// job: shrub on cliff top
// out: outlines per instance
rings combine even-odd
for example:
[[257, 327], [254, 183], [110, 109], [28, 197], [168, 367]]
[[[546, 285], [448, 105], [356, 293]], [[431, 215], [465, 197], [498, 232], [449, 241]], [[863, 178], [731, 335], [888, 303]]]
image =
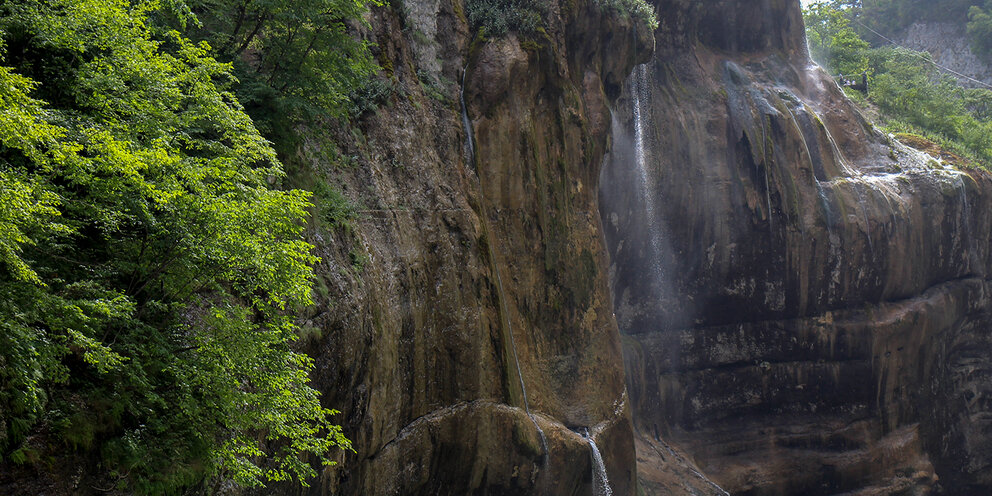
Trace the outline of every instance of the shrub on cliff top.
[[[532, 33], [542, 26], [548, 7], [546, 0], [466, 0], [467, 14], [470, 25], [474, 29], [483, 28], [487, 36], [497, 37], [505, 35], [509, 30], [527, 34]], [[658, 28], [658, 22], [653, 8], [644, 0], [593, 0], [596, 5], [602, 8], [616, 11], [621, 15], [644, 21], [652, 29]]]
[[485, 36], [500, 37], [511, 31], [523, 33], [534, 33], [543, 23], [543, 18], [547, 13], [547, 3], [543, 0], [466, 0], [466, 7], [468, 20], [473, 30], [484, 29]]
[[652, 29], [657, 29], [659, 24], [653, 7], [644, 0], [595, 0], [599, 6], [614, 9], [623, 15], [627, 15], [644, 22]]

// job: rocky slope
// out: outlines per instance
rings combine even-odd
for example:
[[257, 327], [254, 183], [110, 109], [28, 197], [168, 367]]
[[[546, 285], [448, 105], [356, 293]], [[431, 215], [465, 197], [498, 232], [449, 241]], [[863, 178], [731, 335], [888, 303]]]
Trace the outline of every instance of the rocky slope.
[[[616, 313], [624, 339], [627, 379], [638, 439], [648, 444], [679, 446], [709, 478], [733, 494], [925, 494], [941, 490], [948, 494], [986, 494], [992, 486], [992, 408], [989, 279], [992, 181], [985, 172], [951, 170], [883, 136], [859, 115], [830, 78], [808, 61], [798, 0], [661, 1], [657, 2], [662, 18], [654, 60], [637, 69], [617, 105], [614, 149], [601, 177], [601, 208], [609, 248]], [[655, 494], [677, 492], [643, 455], [647, 448], [638, 451], [642, 487], [662, 486]]]

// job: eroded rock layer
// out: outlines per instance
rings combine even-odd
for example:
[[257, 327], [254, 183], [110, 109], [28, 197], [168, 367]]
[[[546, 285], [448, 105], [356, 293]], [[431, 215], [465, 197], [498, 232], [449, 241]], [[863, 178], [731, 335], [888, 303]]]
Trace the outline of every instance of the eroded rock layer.
[[[705, 475], [732, 494], [928, 494], [986, 494], [992, 487], [992, 317], [988, 276], [992, 222], [992, 182], [985, 172], [953, 170], [890, 140], [864, 120], [829, 76], [808, 61], [798, 0], [711, 0], [699, 2], [662, 0], [657, 3], [662, 20], [654, 60], [636, 69], [615, 109], [613, 151], [603, 171], [600, 194], [618, 322], [623, 333], [628, 386], [638, 437], [681, 447]], [[650, 487], [653, 468], [638, 444], [642, 487]]]
[[326, 469], [311, 494], [424, 495], [505, 494], [592, 494], [591, 446], [578, 432], [588, 430], [601, 450], [615, 494], [634, 494], [634, 442], [627, 408], [620, 343], [610, 301], [597, 198], [597, 181], [610, 130], [608, 108], [634, 64], [648, 60], [653, 44], [650, 29], [591, 0], [549, 3], [545, 28], [532, 35], [472, 40], [463, 0], [406, 0], [373, 9], [370, 37], [393, 91], [383, 106], [361, 118], [360, 130], [335, 138], [356, 167], [322, 167], [317, 142], [312, 144], [311, 170], [296, 175], [345, 185], [345, 195], [360, 208], [348, 229], [313, 233], [321, 251], [321, 310], [307, 323], [315, 332], [308, 349], [317, 359], [317, 382], [327, 404], [342, 411], [339, 419], [356, 447], [338, 466]]

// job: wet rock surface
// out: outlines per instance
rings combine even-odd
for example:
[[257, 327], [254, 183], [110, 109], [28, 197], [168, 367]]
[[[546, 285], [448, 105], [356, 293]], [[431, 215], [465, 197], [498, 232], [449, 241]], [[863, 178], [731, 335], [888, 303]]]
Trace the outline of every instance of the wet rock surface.
[[[545, 30], [527, 36], [512, 34], [498, 40], [472, 39], [462, 0], [407, 0], [374, 9], [369, 37], [396, 90], [385, 104], [361, 118], [360, 130], [342, 138], [342, 154], [356, 158], [356, 168], [326, 168], [314, 157], [309, 174], [343, 186], [345, 195], [360, 208], [349, 229], [312, 232], [323, 260], [320, 275], [321, 304], [307, 324], [315, 331], [307, 346], [317, 361], [316, 383], [328, 405], [343, 411], [338, 418], [356, 448], [327, 470], [307, 494], [427, 495], [502, 494], [592, 494], [591, 446], [573, 430], [587, 428], [593, 431], [615, 494], [633, 494], [635, 481], [633, 436], [627, 408], [619, 335], [612, 312], [597, 202], [597, 181], [610, 130], [608, 109], [633, 65], [648, 59], [653, 45], [650, 30], [589, 0], [550, 4]], [[472, 147], [467, 146], [468, 126], [474, 133]]]
[[[754, 1], [657, 2], [662, 19], [655, 59], [636, 70], [616, 106], [613, 148], [601, 178], [601, 212], [612, 263], [610, 270], [617, 318], [623, 334], [628, 387], [638, 437], [679, 446], [706, 477], [733, 494], [987, 494], [992, 472], [992, 407], [989, 280], [992, 181], [987, 173], [950, 169], [884, 136], [864, 120], [829, 77], [807, 59], [797, 1], [760, 1], [760, 13], [723, 16], [716, 12], [750, 12]], [[661, 484], [642, 444], [637, 445], [642, 488]]]

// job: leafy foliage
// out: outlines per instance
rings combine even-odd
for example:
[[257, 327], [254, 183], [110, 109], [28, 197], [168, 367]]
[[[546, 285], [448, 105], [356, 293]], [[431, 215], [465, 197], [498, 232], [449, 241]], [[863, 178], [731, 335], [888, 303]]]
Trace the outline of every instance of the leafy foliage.
[[868, 70], [868, 59], [865, 52], [869, 48], [869, 44], [859, 37], [851, 26], [850, 20], [846, 16], [841, 1], [814, 4], [805, 11], [805, 19], [810, 52], [814, 59], [822, 62], [834, 72], [849, 75], [858, 75]]
[[869, 75], [868, 102], [877, 106], [885, 123], [892, 131], [918, 133], [987, 164], [992, 164], [992, 91], [985, 89], [968, 89], [960, 87], [954, 79], [936, 66], [929, 54], [888, 46], [873, 48], [851, 28], [850, 19], [859, 18], [866, 22], [866, 11], [849, 1], [835, 0], [813, 5], [804, 11], [812, 56], [833, 74], [856, 74], [866, 71]]
[[[177, 32], [149, 26], [148, 16], [165, 16], [154, 1], [100, 0], [0, 0], [0, 311], [0, 415], [3, 419], [0, 452], [23, 462], [29, 434], [41, 424], [73, 446], [99, 448], [105, 467], [123, 475], [136, 493], [163, 493], [219, 475], [251, 487], [275, 480], [304, 480], [316, 474], [308, 460], [329, 463], [329, 450], [351, 446], [307, 382], [312, 360], [290, 348], [297, 335], [291, 311], [310, 302], [313, 255], [301, 236], [310, 203], [308, 192], [271, 190], [283, 173], [275, 154], [232, 93], [231, 65], [215, 61], [207, 44], [195, 44]], [[337, 105], [345, 89], [325, 81], [326, 105]], [[256, 38], [231, 36], [230, 46], [251, 48]], [[287, 86], [273, 60], [267, 82]], [[305, 49], [304, 57], [278, 59], [308, 66], [317, 63]], [[304, 86], [286, 93], [299, 98]]]
[[[473, 30], [483, 29], [486, 36], [499, 37], [511, 31], [527, 34], [535, 33], [543, 26], [544, 18], [548, 12], [547, 0], [466, 0], [467, 17]], [[652, 29], [657, 29], [658, 23], [654, 9], [646, 0], [594, 0], [595, 4], [604, 9], [609, 9], [625, 16], [630, 16], [644, 22]]]
[[971, 6], [968, 12], [967, 32], [971, 42], [972, 49], [976, 54], [984, 57], [987, 59], [992, 58], [992, 1], [986, 1], [984, 9], [978, 6]]
[[657, 29], [659, 25], [654, 8], [645, 0], [596, 0], [596, 3], [602, 7], [613, 9], [624, 15], [633, 17], [644, 22], [652, 29]]
[[161, 24], [179, 29], [189, 38], [207, 41], [215, 50], [217, 59], [233, 64], [233, 74], [240, 82], [236, 89], [238, 99], [266, 133], [279, 132], [289, 122], [322, 116], [347, 117], [349, 95], [364, 84], [377, 68], [369, 53], [367, 44], [349, 34], [348, 23], [360, 23], [369, 5], [382, 3], [377, 0], [173, 0], [172, 16], [163, 18]]

